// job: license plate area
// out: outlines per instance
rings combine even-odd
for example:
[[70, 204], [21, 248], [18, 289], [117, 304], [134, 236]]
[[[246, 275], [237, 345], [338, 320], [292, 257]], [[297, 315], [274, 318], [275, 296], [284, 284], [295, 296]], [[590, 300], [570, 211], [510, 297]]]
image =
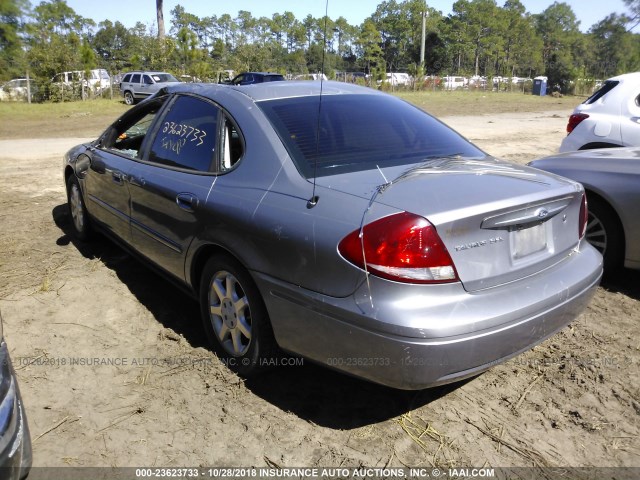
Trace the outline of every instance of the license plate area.
[[511, 235], [512, 253], [513, 258], [516, 260], [524, 258], [539, 252], [545, 251], [548, 248], [546, 222], [530, 227], [512, 231]]

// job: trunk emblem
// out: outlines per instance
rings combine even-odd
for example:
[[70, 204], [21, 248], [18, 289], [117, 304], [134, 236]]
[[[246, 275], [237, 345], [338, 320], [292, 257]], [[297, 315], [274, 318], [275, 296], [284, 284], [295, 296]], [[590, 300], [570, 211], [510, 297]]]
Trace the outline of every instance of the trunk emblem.
[[547, 209], [543, 208], [540, 208], [535, 212], [535, 216], [542, 219], [547, 217], [549, 215], [549, 211]]
[[505, 240], [501, 237], [495, 237], [485, 240], [483, 240], [460, 245], [454, 247], [456, 252], [482, 247], [499, 243]]
[[531, 205], [527, 207], [485, 218], [481, 224], [481, 229], [512, 230], [519, 230], [523, 228], [527, 228], [533, 224], [544, 222], [565, 210], [573, 199], [572, 195], [547, 202], [543, 204]]

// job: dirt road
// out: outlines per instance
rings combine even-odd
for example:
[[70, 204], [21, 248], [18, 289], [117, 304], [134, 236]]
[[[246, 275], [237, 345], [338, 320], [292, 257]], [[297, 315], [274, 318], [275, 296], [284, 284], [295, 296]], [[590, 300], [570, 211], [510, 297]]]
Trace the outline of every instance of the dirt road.
[[[631, 466], [640, 464], [640, 380], [639, 376], [640, 274], [628, 271], [605, 289], [601, 287], [589, 308], [576, 322], [536, 348], [467, 382], [419, 392], [400, 392], [362, 382], [310, 364], [283, 366], [256, 380], [244, 382], [229, 371], [206, 349], [196, 304], [105, 239], [81, 245], [71, 239], [60, 166], [63, 152], [80, 139], [0, 140], [0, 220], [0, 306], [5, 323], [5, 332], [20, 382], [34, 441], [34, 463], [38, 466], [367, 466]], [[554, 152], [561, 140], [569, 111], [443, 118], [448, 123], [490, 153], [520, 163]]]

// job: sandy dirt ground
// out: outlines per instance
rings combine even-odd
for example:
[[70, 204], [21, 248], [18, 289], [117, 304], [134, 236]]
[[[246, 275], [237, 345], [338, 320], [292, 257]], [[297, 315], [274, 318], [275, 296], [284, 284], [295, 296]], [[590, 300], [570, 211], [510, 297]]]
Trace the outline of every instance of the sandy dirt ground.
[[[61, 169], [61, 155], [81, 138], [0, 141], [0, 303], [6, 336], [22, 390], [34, 442], [34, 466], [336, 466], [347, 467], [576, 466], [640, 466], [640, 368], [640, 274], [628, 270], [600, 289], [584, 314], [567, 328], [531, 351], [466, 382], [418, 392], [400, 392], [357, 380], [308, 363], [280, 367], [255, 380], [245, 381], [231, 373], [207, 350], [196, 304], [113, 244], [100, 238], [89, 244], [76, 243], [71, 236]], [[569, 111], [443, 118], [448, 123], [491, 154], [520, 163], [554, 152], [562, 139]]]

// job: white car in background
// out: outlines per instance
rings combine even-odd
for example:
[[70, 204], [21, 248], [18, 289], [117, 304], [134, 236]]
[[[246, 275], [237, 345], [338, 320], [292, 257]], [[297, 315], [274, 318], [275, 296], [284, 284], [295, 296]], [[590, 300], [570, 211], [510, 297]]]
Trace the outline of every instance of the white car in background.
[[411, 78], [408, 73], [395, 72], [386, 73], [386, 82], [387, 82], [394, 86], [403, 85], [409, 85], [411, 82]]
[[109, 87], [110, 83], [110, 77], [106, 69], [93, 69], [86, 71], [70, 71], [58, 73], [51, 79], [52, 83], [55, 83], [68, 85], [84, 83], [85, 87], [89, 87], [93, 90], [98, 91]]
[[[28, 95], [28, 82], [31, 82], [25, 78], [19, 78], [17, 79], [13, 79], [3, 84], [0, 90], [0, 101], [19, 101], [26, 100]], [[33, 83], [31, 83], [31, 87], [33, 90]]]
[[589, 149], [634, 146], [640, 146], [640, 72], [634, 72], [607, 79], [594, 94], [576, 108], [570, 117], [567, 127], [568, 136], [562, 142], [559, 152], [564, 152]]
[[442, 78], [445, 91], [446, 90], [454, 90], [461, 89], [465, 88], [468, 84], [468, 79], [464, 77], [458, 76], [446, 76]]

